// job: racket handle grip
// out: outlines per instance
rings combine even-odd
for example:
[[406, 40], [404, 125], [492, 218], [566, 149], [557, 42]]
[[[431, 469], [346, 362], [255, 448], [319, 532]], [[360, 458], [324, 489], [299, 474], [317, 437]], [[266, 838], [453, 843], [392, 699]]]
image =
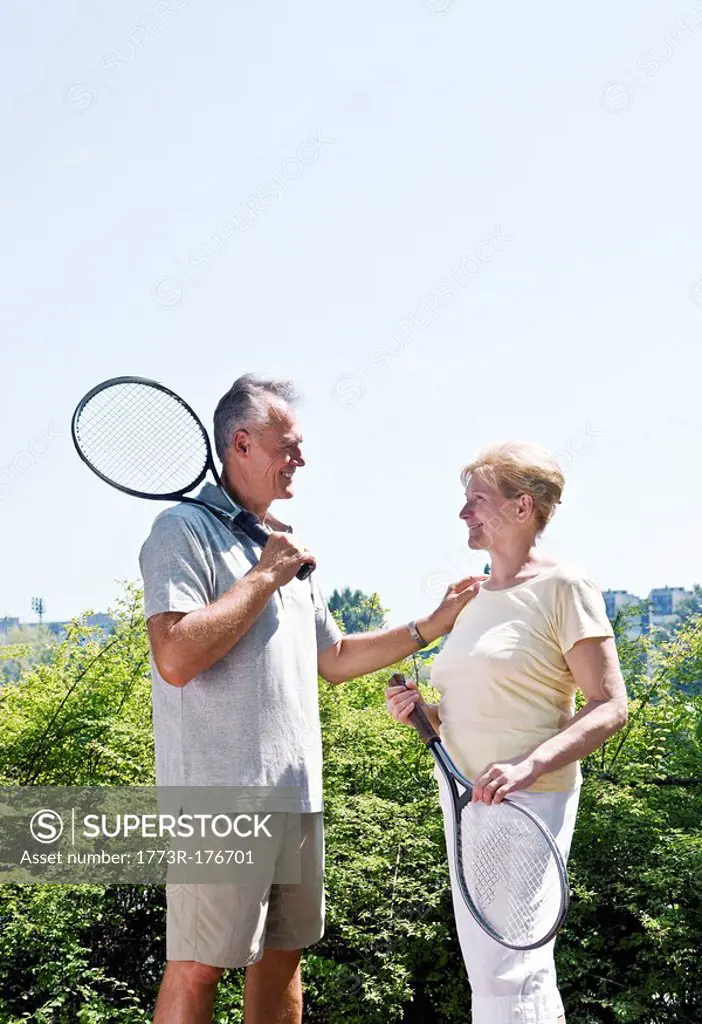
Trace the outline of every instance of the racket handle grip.
[[[439, 740], [440, 738], [434, 727], [429, 720], [423, 709], [419, 706], [415, 706], [414, 710], [409, 717], [409, 722], [416, 730], [426, 745], [428, 745], [433, 741]], [[403, 675], [399, 673], [390, 678], [390, 683], [395, 683], [406, 687], [406, 683]]]
[[[263, 548], [269, 539], [269, 534], [258, 522], [252, 514], [243, 510], [236, 516], [236, 521], [248, 536]], [[296, 578], [300, 580], [305, 580], [310, 576], [315, 567], [313, 563], [308, 562], [303, 564], [296, 574]]]
[[253, 514], [245, 510], [241, 510], [236, 516], [234, 521], [247, 536], [256, 543], [263, 547], [267, 542], [269, 535], [261, 525]]
[[421, 707], [415, 707], [415, 709], [409, 718], [409, 720], [420, 736], [426, 745], [439, 739], [438, 734]]

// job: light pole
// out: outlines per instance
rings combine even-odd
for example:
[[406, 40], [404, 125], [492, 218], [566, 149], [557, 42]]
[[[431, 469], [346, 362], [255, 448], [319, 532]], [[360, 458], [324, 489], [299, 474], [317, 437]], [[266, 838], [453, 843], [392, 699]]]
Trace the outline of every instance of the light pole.
[[32, 610], [38, 615], [39, 619], [39, 624], [41, 627], [42, 623], [43, 615], [45, 611], [45, 603], [43, 598], [39, 597], [33, 597], [31, 602]]

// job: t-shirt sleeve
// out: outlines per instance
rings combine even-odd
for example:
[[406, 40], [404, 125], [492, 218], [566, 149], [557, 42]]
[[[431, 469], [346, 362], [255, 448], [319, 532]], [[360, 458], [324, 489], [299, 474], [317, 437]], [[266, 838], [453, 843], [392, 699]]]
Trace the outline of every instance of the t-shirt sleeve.
[[605, 602], [599, 587], [592, 580], [585, 578], [580, 578], [568, 582], [561, 588], [556, 602], [555, 631], [560, 648], [564, 653], [571, 649], [575, 643], [583, 639], [614, 636], [613, 629], [607, 616]]
[[155, 614], [170, 611], [189, 612], [207, 605], [213, 601], [213, 586], [209, 566], [199, 538], [181, 515], [164, 515], [155, 520], [151, 533], [142, 547], [139, 560], [144, 587], [145, 615], [147, 619]]
[[318, 654], [336, 643], [344, 636], [331, 612], [325, 598], [313, 575], [311, 579], [313, 601], [314, 605], [317, 647]]

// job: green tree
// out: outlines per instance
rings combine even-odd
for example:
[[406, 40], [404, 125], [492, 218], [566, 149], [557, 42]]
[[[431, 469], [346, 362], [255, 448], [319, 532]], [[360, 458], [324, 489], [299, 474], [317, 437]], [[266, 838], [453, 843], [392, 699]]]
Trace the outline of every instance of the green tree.
[[353, 591], [346, 586], [342, 591], [335, 589], [328, 601], [329, 607], [337, 621], [345, 633], [354, 633], [371, 631], [383, 627], [386, 621], [387, 610], [382, 607], [377, 593], [367, 595], [359, 589]]
[[[702, 1018], [702, 962], [699, 957], [702, 916], [702, 698], [684, 687], [702, 676], [702, 617], [692, 616], [674, 636], [617, 637], [631, 700], [628, 727], [585, 760], [580, 810], [569, 868], [572, 893], [571, 911], [557, 947], [558, 968], [569, 1024], [697, 1024]], [[324, 737], [328, 911], [326, 936], [305, 954], [306, 1022], [321, 1024], [467, 1024], [471, 999], [454, 929], [443, 830], [431, 760], [415, 733], [388, 718], [382, 697], [389, 669], [336, 688], [320, 681], [320, 704]], [[145, 1024], [149, 1021], [165, 958], [164, 889], [145, 886], [4, 885], [0, 887], [0, 1024]], [[138, 591], [128, 590], [118, 610], [115, 634], [99, 641], [82, 619], [75, 622], [49, 664], [28, 666], [17, 684], [0, 690], [0, 779], [5, 784], [145, 785], [154, 782], [147, 640]], [[226, 972], [217, 998], [216, 1024], [240, 1023], [241, 971]], [[395, 667], [411, 673], [410, 662]]]
[[11, 629], [4, 635], [0, 644], [0, 684], [17, 681], [32, 665], [50, 663], [55, 655], [57, 642], [46, 626], [30, 625], [20, 625]]
[[681, 622], [692, 616], [699, 616], [702, 612], [702, 587], [698, 584], [694, 584], [691, 596], [684, 599], [679, 603], [676, 612]]

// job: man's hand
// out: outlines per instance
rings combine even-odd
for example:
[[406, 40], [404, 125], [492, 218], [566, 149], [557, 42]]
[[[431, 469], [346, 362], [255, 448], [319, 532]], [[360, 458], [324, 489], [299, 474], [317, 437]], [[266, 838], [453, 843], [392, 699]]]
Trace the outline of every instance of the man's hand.
[[[397, 663], [416, 651], [416, 643], [407, 625], [372, 632], [347, 635], [321, 653], [318, 658], [318, 667], [320, 675], [330, 682], [336, 683], [346, 681]], [[469, 577], [449, 586], [441, 604], [430, 616], [415, 621], [420, 635], [427, 643], [431, 643], [452, 629], [457, 615], [475, 595], [479, 588], [479, 581], [489, 577], [483, 575]], [[430, 712], [434, 705], [426, 705]]]
[[293, 579], [303, 564], [310, 563], [316, 567], [316, 561], [313, 555], [305, 548], [294, 540], [288, 532], [271, 532], [262, 551], [258, 565], [252, 572], [257, 571], [269, 577], [277, 588], [285, 585]]
[[488, 575], [475, 575], [463, 579], [449, 586], [439, 606], [429, 617], [432, 628], [439, 636], [450, 632], [460, 611], [475, 597], [480, 588], [480, 581], [487, 579]]
[[472, 802], [494, 803], [499, 804], [503, 798], [511, 793], [527, 788], [534, 783], [539, 776], [536, 764], [530, 755], [525, 755], [513, 759], [501, 762], [494, 762], [487, 765], [475, 780], [472, 797]]

